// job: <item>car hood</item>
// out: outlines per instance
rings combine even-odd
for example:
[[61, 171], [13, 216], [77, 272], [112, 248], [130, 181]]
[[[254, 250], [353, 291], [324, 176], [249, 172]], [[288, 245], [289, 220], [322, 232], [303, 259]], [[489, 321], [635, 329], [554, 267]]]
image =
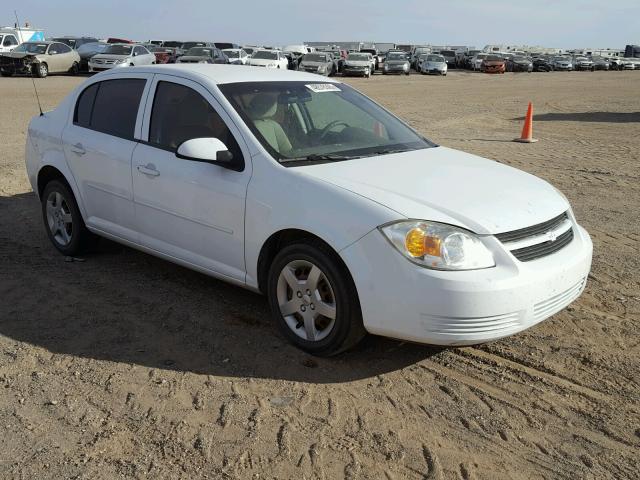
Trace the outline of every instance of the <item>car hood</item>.
[[371, 64], [371, 62], [366, 60], [359, 61], [353, 60], [347, 60], [345, 63], [345, 65], [350, 66], [370, 66]]
[[530, 174], [494, 161], [444, 147], [435, 147], [415, 151], [308, 166], [297, 167], [304, 173], [355, 193], [394, 210], [404, 217], [429, 220], [456, 225], [479, 234], [495, 234], [515, 230], [544, 222], [569, 209], [569, 205], [564, 196], [548, 183]]
[[484, 62], [485, 66], [500, 66], [504, 64], [504, 62], [502, 61], [489, 61], [485, 60]]
[[131, 55], [127, 55], [107, 54], [97, 54], [92, 57], [92, 59], [111, 60], [119, 60], [129, 58], [131, 57]]
[[279, 62], [275, 59], [259, 59], [251, 58], [250, 60], [249, 58], [249, 63], [253, 65], [266, 65]]
[[300, 64], [301, 66], [318, 67], [326, 65], [328, 65], [328, 63], [327, 62], [311, 61], [302, 61]]
[[40, 59], [46, 56], [46, 54], [36, 54], [24, 52], [20, 52], [10, 51], [12, 52], [2, 53], [2, 56], [14, 58], [18, 58], [33, 57]]
[[189, 56], [186, 55], [179, 57], [179, 61], [211, 61], [212, 59], [211, 57], [205, 56], [197, 56], [193, 55]]

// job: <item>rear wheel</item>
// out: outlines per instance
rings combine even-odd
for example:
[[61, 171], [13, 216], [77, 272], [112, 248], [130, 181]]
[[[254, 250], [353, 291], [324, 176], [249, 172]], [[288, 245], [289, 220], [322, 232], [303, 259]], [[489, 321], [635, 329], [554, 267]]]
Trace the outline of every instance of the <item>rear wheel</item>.
[[365, 335], [357, 293], [349, 272], [333, 251], [319, 240], [287, 245], [276, 256], [269, 270], [267, 292], [272, 314], [282, 333], [294, 344], [301, 349], [314, 355], [323, 356], [335, 355], [353, 346]]
[[76, 62], [74, 62], [72, 66], [69, 70], [69, 73], [72, 75], [77, 75], [79, 72], [79, 64]]
[[12, 72], [2, 71], [1, 73], [0, 71], [0, 75], [3, 77], [10, 77], [14, 74]]
[[62, 254], [69, 256], [75, 255], [81, 252], [92, 238], [92, 234], [86, 228], [73, 194], [68, 186], [60, 180], [53, 180], [46, 185], [41, 198], [43, 220], [49, 239]]

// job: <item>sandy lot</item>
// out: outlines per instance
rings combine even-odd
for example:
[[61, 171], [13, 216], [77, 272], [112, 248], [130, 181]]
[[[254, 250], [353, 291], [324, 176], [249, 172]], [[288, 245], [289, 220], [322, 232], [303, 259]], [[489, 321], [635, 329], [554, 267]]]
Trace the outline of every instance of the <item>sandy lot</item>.
[[[640, 176], [640, 72], [616, 72], [484, 75], [452, 71], [447, 78], [381, 77], [348, 81], [404, 118], [436, 142], [505, 162], [551, 181], [569, 197], [578, 218], [594, 238], [594, 266], [584, 295], [567, 310], [515, 337], [478, 347], [443, 350], [369, 336], [357, 349], [334, 359], [314, 359], [290, 346], [272, 329], [265, 298], [106, 241], [82, 263], [66, 263], [48, 242], [41, 223], [39, 205], [26, 180], [23, 158], [26, 125], [36, 109], [29, 78], [0, 78], [0, 478], [145, 478], [438, 479], [637, 478], [640, 465]], [[44, 107], [53, 108], [82, 78], [54, 77], [37, 81]], [[534, 101], [536, 145], [510, 143], [519, 132], [528, 99]]]

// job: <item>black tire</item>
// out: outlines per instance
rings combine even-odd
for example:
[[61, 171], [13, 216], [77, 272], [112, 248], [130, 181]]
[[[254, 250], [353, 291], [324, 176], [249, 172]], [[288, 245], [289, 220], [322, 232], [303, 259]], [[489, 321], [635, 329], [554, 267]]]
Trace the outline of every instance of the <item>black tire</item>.
[[79, 64], [76, 62], [74, 62], [72, 66], [69, 70], [69, 73], [72, 75], [77, 75], [79, 72]]
[[[66, 183], [60, 180], [51, 180], [45, 187], [41, 199], [41, 204], [44, 227], [50, 240], [56, 249], [66, 256], [73, 256], [82, 252], [90, 243], [95, 237], [87, 229], [78, 208], [75, 197]], [[49, 226], [47, 218], [47, 201], [52, 193], [59, 193], [63, 198], [71, 213], [72, 221], [71, 238], [68, 244], [61, 244], [54, 236]]]
[[1, 73], [0, 71], [0, 75], [3, 77], [10, 77], [14, 74], [11, 72], [2, 71]]
[[33, 75], [37, 77], [38, 78], [46, 78], [48, 75], [48, 66], [46, 63], [42, 62], [38, 64], [37, 64], [32, 67], [33, 71]]
[[[350, 348], [359, 342], [366, 334], [363, 324], [359, 300], [355, 285], [350, 274], [335, 252], [322, 242], [318, 240], [311, 240], [298, 243], [289, 244], [279, 251], [272, 263], [268, 275], [267, 295], [273, 318], [285, 337], [300, 349], [317, 356], [332, 356]], [[335, 307], [335, 320], [332, 328], [326, 337], [317, 341], [309, 341], [297, 335], [289, 326], [281, 313], [278, 301], [278, 281], [281, 273], [287, 265], [295, 261], [311, 262], [320, 269], [328, 281], [333, 292]]]

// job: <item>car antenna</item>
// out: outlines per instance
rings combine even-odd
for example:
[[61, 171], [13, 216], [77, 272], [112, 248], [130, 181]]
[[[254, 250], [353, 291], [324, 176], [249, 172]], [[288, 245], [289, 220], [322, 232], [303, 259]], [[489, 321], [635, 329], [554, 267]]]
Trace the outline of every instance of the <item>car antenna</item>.
[[[38, 92], [36, 86], [35, 81], [32, 73], [31, 77], [34, 90], [37, 101], [38, 107], [40, 112], [40, 116], [44, 116], [39, 98]], [[21, 41], [23, 37], [21, 29], [20, 24], [16, 10], [14, 10], [14, 14], [16, 19], [18, 32], [19, 30]]]

